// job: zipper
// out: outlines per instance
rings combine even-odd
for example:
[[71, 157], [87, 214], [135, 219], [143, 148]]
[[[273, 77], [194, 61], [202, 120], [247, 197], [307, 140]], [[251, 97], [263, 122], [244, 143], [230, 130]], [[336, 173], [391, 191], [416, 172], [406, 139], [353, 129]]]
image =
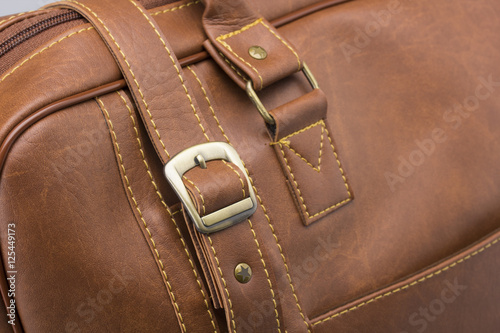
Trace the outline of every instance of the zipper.
[[1, 57], [14, 48], [19, 45], [33, 37], [57, 25], [82, 18], [82, 16], [75, 12], [69, 12], [61, 14], [46, 19], [32, 25], [16, 34], [0, 44], [0, 57]]

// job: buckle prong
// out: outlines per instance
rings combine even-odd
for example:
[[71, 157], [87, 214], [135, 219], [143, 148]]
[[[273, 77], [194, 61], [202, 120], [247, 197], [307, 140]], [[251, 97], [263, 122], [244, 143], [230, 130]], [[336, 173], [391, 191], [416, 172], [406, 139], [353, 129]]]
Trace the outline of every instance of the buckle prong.
[[198, 231], [205, 233], [211, 233], [219, 231], [243, 221], [252, 215], [257, 210], [257, 202], [256, 197], [247, 174], [243, 171], [249, 190], [249, 197], [221, 209], [217, 211], [204, 216], [200, 216], [186, 188], [182, 179], [185, 173], [195, 167], [207, 168], [206, 162], [214, 160], [224, 160], [234, 164], [241, 170], [245, 170], [242, 162], [238, 154], [234, 148], [227, 143], [219, 142], [210, 142], [191, 147], [175, 155], [164, 167], [164, 172], [167, 179], [181, 201], [188, 215], [189, 215]]

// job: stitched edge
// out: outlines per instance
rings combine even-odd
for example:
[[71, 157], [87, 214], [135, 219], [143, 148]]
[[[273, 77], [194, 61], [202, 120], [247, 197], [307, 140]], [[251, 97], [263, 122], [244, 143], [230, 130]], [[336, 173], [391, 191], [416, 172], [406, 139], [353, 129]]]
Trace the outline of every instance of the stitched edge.
[[[17, 14], [11, 16], [1, 21], [0, 20], [0, 25], [4, 23], [14, 19], [25, 14], [27, 14], [32, 12], [34, 11], [27, 11], [29, 12], [24, 12]], [[1, 31], [2, 31], [4, 30], [0, 30]]]
[[238, 177], [241, 183], [242, 187], [243, 198], [246, 198], [246, 194], [245, 189], [244, 182], [240, 174], [228, 163], [224, 160], [221, 161], [232, 170]]
[[313, 326], [323, 323], [344, 314], [360, 308], [382, 298], [395, 294], [400, 291], [404, 290], [421, 283], [449, 269], [454, 267], [458, 264], [462, 263], [467, 260], [473, 257], [494, 245], [500, 241], [500, 237], [496, 239], [470, 254], [450, 264], [445, 267], [427, 275], [404, 286], [395, 289], [391, 291], [373, 298], [367, 301], [345, 310], [341, 312], [319, 321], [312, 323]]
[[286, 46], [295, 56], [298, 62], [298, 71], [300, 71], [302, 66], [301, 63], [300, 59], [296, 51], [283, 39], [277, 34], [266, 24], [262, 21], [260, 23], [266, 27], [270, 32]]
[[[90, 28], [85, 28], [80, 30], [76, 32], [71, 33], [68, 35], [55, 42], [44, 48], [40, 51], [34, 54], [28, 58], [24, 60], [21, 64], [17, 66], [9, 73], [4, 76], [0, 81], [0, 83], [2, 82], [9, 76], [27, 62], [36, 56], [42, 53], [56, 44], [57, 44], [64, 40], [82, 32], [95, 29], [93, 28], [95, 27], [88, 27]], [[7, 22], [7, 21], [16, 17], [25, 14], [30, 13], [32, 12], [25, 12], [10, 17], [0, 22], [0, 24]], [[189, 6], [188, 5], [187, 3], [185, 7], [182, 6], [182, 5], [177, 8], [181, 9]], [[199, 1], [194, 1], [193, 4], [196, 3], [201, 2]], [[168, 12], [168, 10], [164, 11], [162, 12]], [[154, 13], [157, 15], [159, 14]]]
[[189, 66], [187, 66], [187, 67], [193, 75], [197, 81], [204, 95], [206, 101], [212, 114], [212, 115], [216, 122], [218, 127], [222, 133], [222, 134], [228, 143], [230, 143], [229, 139], [221, 126], [219, 119], [216, 116], [210, 100], [208, 97], [207, 93], [201, 81], [194, 70]]
[[224, 46], [224, 47], [241, 61], [243, 62], [252, 69], [252, 70], [256, 72], [259, 78], [261, 84], [260, 87], [262, 90], [263, 86], [263, 79], [261, 75], [257, 69], [252, 65], [245, 60], [235, 52], [232, 49], [227, 43], [221, 40], [220, 39], [219, 43]]
[[[280, 146], [282, 145], [281, 144], [285, 146], [294, 153], [311, 167], [311, 168], [319, 173], [321, 171], [321, 167], [323, 148], [323, 144], [325, 128], [326, 127], [322, 126], [321, 135], [320, 152], [319, 150], [318, 166], [314, 167], [310, 162], [294, 149], [290, 146], [290, 142], [283, 139], [279, 142]], [[270, 144], [273, 145], [275, 144]]]
[[298, 71], [300, 71], [302, 66], [300, 58], [295, 50], [291, 46], [288, 42], [287, 42], [270, 28], [266, 23], [264, 23], [262, 18], [260, 18], [255, 21], [247, 25], [240, 29], [217, 37], [216, 40], [237, 57], [256, 72], [259, 76], [261, 83], [261, 90], [263, 86], [263, 80], [260, 74], [257, 69], [233, 51], [229, 44], [226, 42], [224, 40], [239, 34], [259, 24], [260, 23], [284, 45], [291, 51], [296, 58], [298, 63]]
[[[310, 326], [306, 319], [298, 300], [292, 281], [289, 271], [288, 265], [278, 238], [273, 225], [261, 198], [251, 176], [249, 171], [246, 166], [242, 159], [242, 163], [245, 169], [245, 171], [249, 179], [256, 196], [267, 220], [278, 248], [285, 268], [288, 281], [291, 288], [292, 292], [295, 302], [303, 321], [306, 326], [308, 333], [311, 333]], [[212, 113], [213, 118], [215, 119], [221, 132], [229, 145], [233, 146], [222, 127], [209, 100], [207, 95], [205, 95], [206, 98]], [[204, 92], [206, 92], [199, 78], [198, 81]], [[196, 77], [197, 77], [195, 73], [191, 70]]]
[[178, 10], [194, 5], [198, 4], [202, 1], [198, 0], [196, 1], [192, 1], [185, 4], [170, 8], [165, 10], [160, 10], [149, 15], [154, 16], [161, 14], [167, 13], [168, 12], [172, 12]]
[[218, 51], [218, 53], [223, 59], [237, 74], [239, 76], [240, 76], [246, 83], [249, 79], [242, 74], [240, 72], [233, 64], [222, 52]]
[[187, 257], [199, 288], [203, 298], [208, 313], [215, 333], [217, 332], [216, 326], [214, 320], [214, 316], [211, 311], [208, 302], [207, 297], [204, 291], [190, 254], [187, 248], [185, 241], [175, 220], [174, 215], [175, 215], [181, 212], [181, 210], [175, 211], [173, 213], [165, 202], [161, 193], [160, 192], [151, 172], [147, 161], [143, 149], [142, 143], [140, 139], [136, 121], [133, 115], [133, 111], [129, 106], [126, 100], [118, 90], [117, 93], [120, 97], [123, 103], [129, 111], [129, 115], [133, 125], [140, 153], [152, 185], [163, 206], [169, 215], [175, 228], [178, 235], [179, 239], [182, 244]]
[[147, 232], [155, 253], [157, 259], [161, 267], [161, 270], [168, 288], [168, 291], [174, 303], [174, 309], [181, 322], [182, 327], [184, 332], [186, 332], [186, 328], [181, 314], [179, 306], [177, 303], [175, 295], [173, 293], [173, 289], [169, 281], [168, 282], [168, 277], [165, 271], [163, 262], [162, 261], [151, 232], [145, 220], [133, 193], [130, 182], [126, 173], [126, 168], [125, 168], [113, 124], [110, 118], [110, 116], [104, 104], [100, 98], [96, 98], [96, 100], [101, 107], [104, 112], [112, 134], [113, 141], [115, 145], [119, 159], [120, 166], [123, 173], [123, 177], [125, 180], [127, 187], [136, 210], [139, 214], [140, 218], [144, 225], [144, 227]]
[[215, 39], [218, 41], [224, 40], [233, 36], [240, 34], [240, 33], [245, 31], [262, 22], [262, 18], [260, 18], [255, 21], [245, 26], [238, 30], [222, 35], [219, 36]]
[[36, 53], [27, 58], [22, 62], [11, 70], [10, 72], [5, 75], [0, 79], [1, 84], [4, 80], [15, 72], [29, 61], [49, 49], [55, 45], [60, 43], [66, 39], [86, 31], [94, 29], [93, 27], [88, 27], [90, 28], [85, 28], [71, 33], [67, 35], [45, 47]]
[[201, 129], [207, 141], [211, 141], [210, 140], [204, 128], [198, 115], [192, 99], [189, 93], [185, 83], [184, 79], [181, 74], [181, 72], [175, 61], [169, 48], [154, 24], [146, 14], [141, 7], [139, 7], [135, 1], [129, 0], [142, 14], [148, 22], [155, 32], [157, 36], [161, 42], [169, 57], [177, 73], [177, 75], [180, 81], [186, 95], [188, 99], [189, 103]]
[[256, 244], [257, 246], [257, 250], [259, 254], [261, 262], [263, 266], [272, 296], [274, 308], [276, 323], [277, 321], [277, 326], [278, 332], [281, 332], [280, 322], [279, 318], [279, 314], [277, 308], [277, 303], [275, 297], [275, 293], [273, 289], [273, 285], [270, 279], [270, 275], [267, 269], [267, 268], [262, 252], [260, 248], [260, 245], [257, 239], [256, 234], [253, 228], [253, 225], [250, 219], [247, 219], [248, 222]]
[[204, 197], [202, 193], [196, 184], [185, 176], [183, 174], [183, 179], [184, 179], [188, 182], [193, 186], [195, 187], [195, 188], [198, 192], [202, 201], [203, 216], [204, 215], [206, 214], [206, 210]]
[[111, 39], [118, 49], [123, 59], [127, 66], [129, 71], [133, 78], [133, 80], [136, 85], [143, 103], [145, 107], [151, 122], [155, 131], [164, 151], [167, 155], [168, 158], [170, 158], [170, 155], [167, 150], [165, 145], [162, 140], [161, 136], [153, 119], [153, 117], [149, 109], [149, 106], [146, 101], [143, 93], [133, 71], [132, 70], [130, 64], [127, 59], [121, 48], [110, 31], [105, 24], [94, 11], [85, 5], [75, 0], [67, 0], [68, 2], [76, 4], [84, 8], [94, 16], [101, 24], [104, 28]]
[[224, 278], [224, 276], [221, 267], [220, 269], [220, 264], [219, 260], [217, 256], [217, 253], [213, 245], [213, 242], [210, 236], [206, 235], [208, 239], [216, 261], [218, 270], [221, 277], [228, 300], [230, 313], [231, 315], [231, 323], [233, 328], [233, 332], [236, 333], [236, 326], [233, 308], [231, 299], [230, 298], [230, 294], [228, 289], [227, 288], [227, 284]]
[[[326, 212], [342, 205], [352, 200], [352, 195], [350, 191], [349, 186], [337, 154], [334, 147], [330, 136], [325, 124], [323, 120], [317, 122], [304, 128], [289, 135], [282, 139], [278, 142], [283, 158], [293, 181], [298, 194], [301, 201], [301, 204], [308, 219], [312, 219]], [[322, 145], [323, 143], [323, 131], [326, 132], [333, 152], [335, 157], [348, 194], [348, 198], [332, 205], [321, 211], [312, 215], [309, 212], [307, 206], [303, 197], [296, 179], [294, 174], [283, 149], [283, 145], [284, 145], [291, 149], [288, 145], [281, 143], [285, 140], [296, 135], [304, 132], [316, 126], [321, 124], [322, 128]], [[295, 154], [312, 166], [311, 164], [300, 155], [295, 152]], [[320, 163], [321, 161], [321, 152], [320, 154]], [[319, 170], [312, 167], [317, 171]]]

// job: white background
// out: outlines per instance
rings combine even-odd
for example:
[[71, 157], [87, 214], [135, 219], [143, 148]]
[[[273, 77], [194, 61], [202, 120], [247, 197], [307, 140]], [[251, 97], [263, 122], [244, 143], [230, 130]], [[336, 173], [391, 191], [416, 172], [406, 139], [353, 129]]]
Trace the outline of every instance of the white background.
[[0, 0], [0, 17], [27, 11], [35, 10], [47, 4], [56, 1], [54, 0]]

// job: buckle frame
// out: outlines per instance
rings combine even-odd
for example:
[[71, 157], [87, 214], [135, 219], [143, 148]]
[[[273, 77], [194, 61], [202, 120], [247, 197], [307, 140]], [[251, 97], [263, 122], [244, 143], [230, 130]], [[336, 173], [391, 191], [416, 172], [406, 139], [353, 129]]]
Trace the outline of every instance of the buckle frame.
[[[271, 114], [267, 110], [258, 96], [253, 87], [251, 79], [246, 83], [246, 92], [250, 99], [256, 107], [261, 115], [264, 119], [267, 124], [271, 125], [275, 125], [275, 121]], [[316, 79], [310, 70], [304, 61], [302, 71], [308, 80], [311, 85], [313, 89], [319, 89], [319, 85]]]
[[220, 231], [243, 221], [252, 215], [257, 210], [257, 203], [254, 191], [247, 174], [244, 172], [245, 180], [247, 181], [249, 190], [249, 197], [205, 216], [200, 216], [182, 180], [183, 175], [192, 168], [199, 166], [203, 167], [203, 163], [213, 160], [224, 160], [233, 163], [241, 170], [245, 170], [242, 162], [236, 150], [229, 144], [222, 142], [211, 142], [193, 146], [175, 155], [164, 167], [164, 173], [168, 181], [178, 196], [198, 231], [206, 234]]

